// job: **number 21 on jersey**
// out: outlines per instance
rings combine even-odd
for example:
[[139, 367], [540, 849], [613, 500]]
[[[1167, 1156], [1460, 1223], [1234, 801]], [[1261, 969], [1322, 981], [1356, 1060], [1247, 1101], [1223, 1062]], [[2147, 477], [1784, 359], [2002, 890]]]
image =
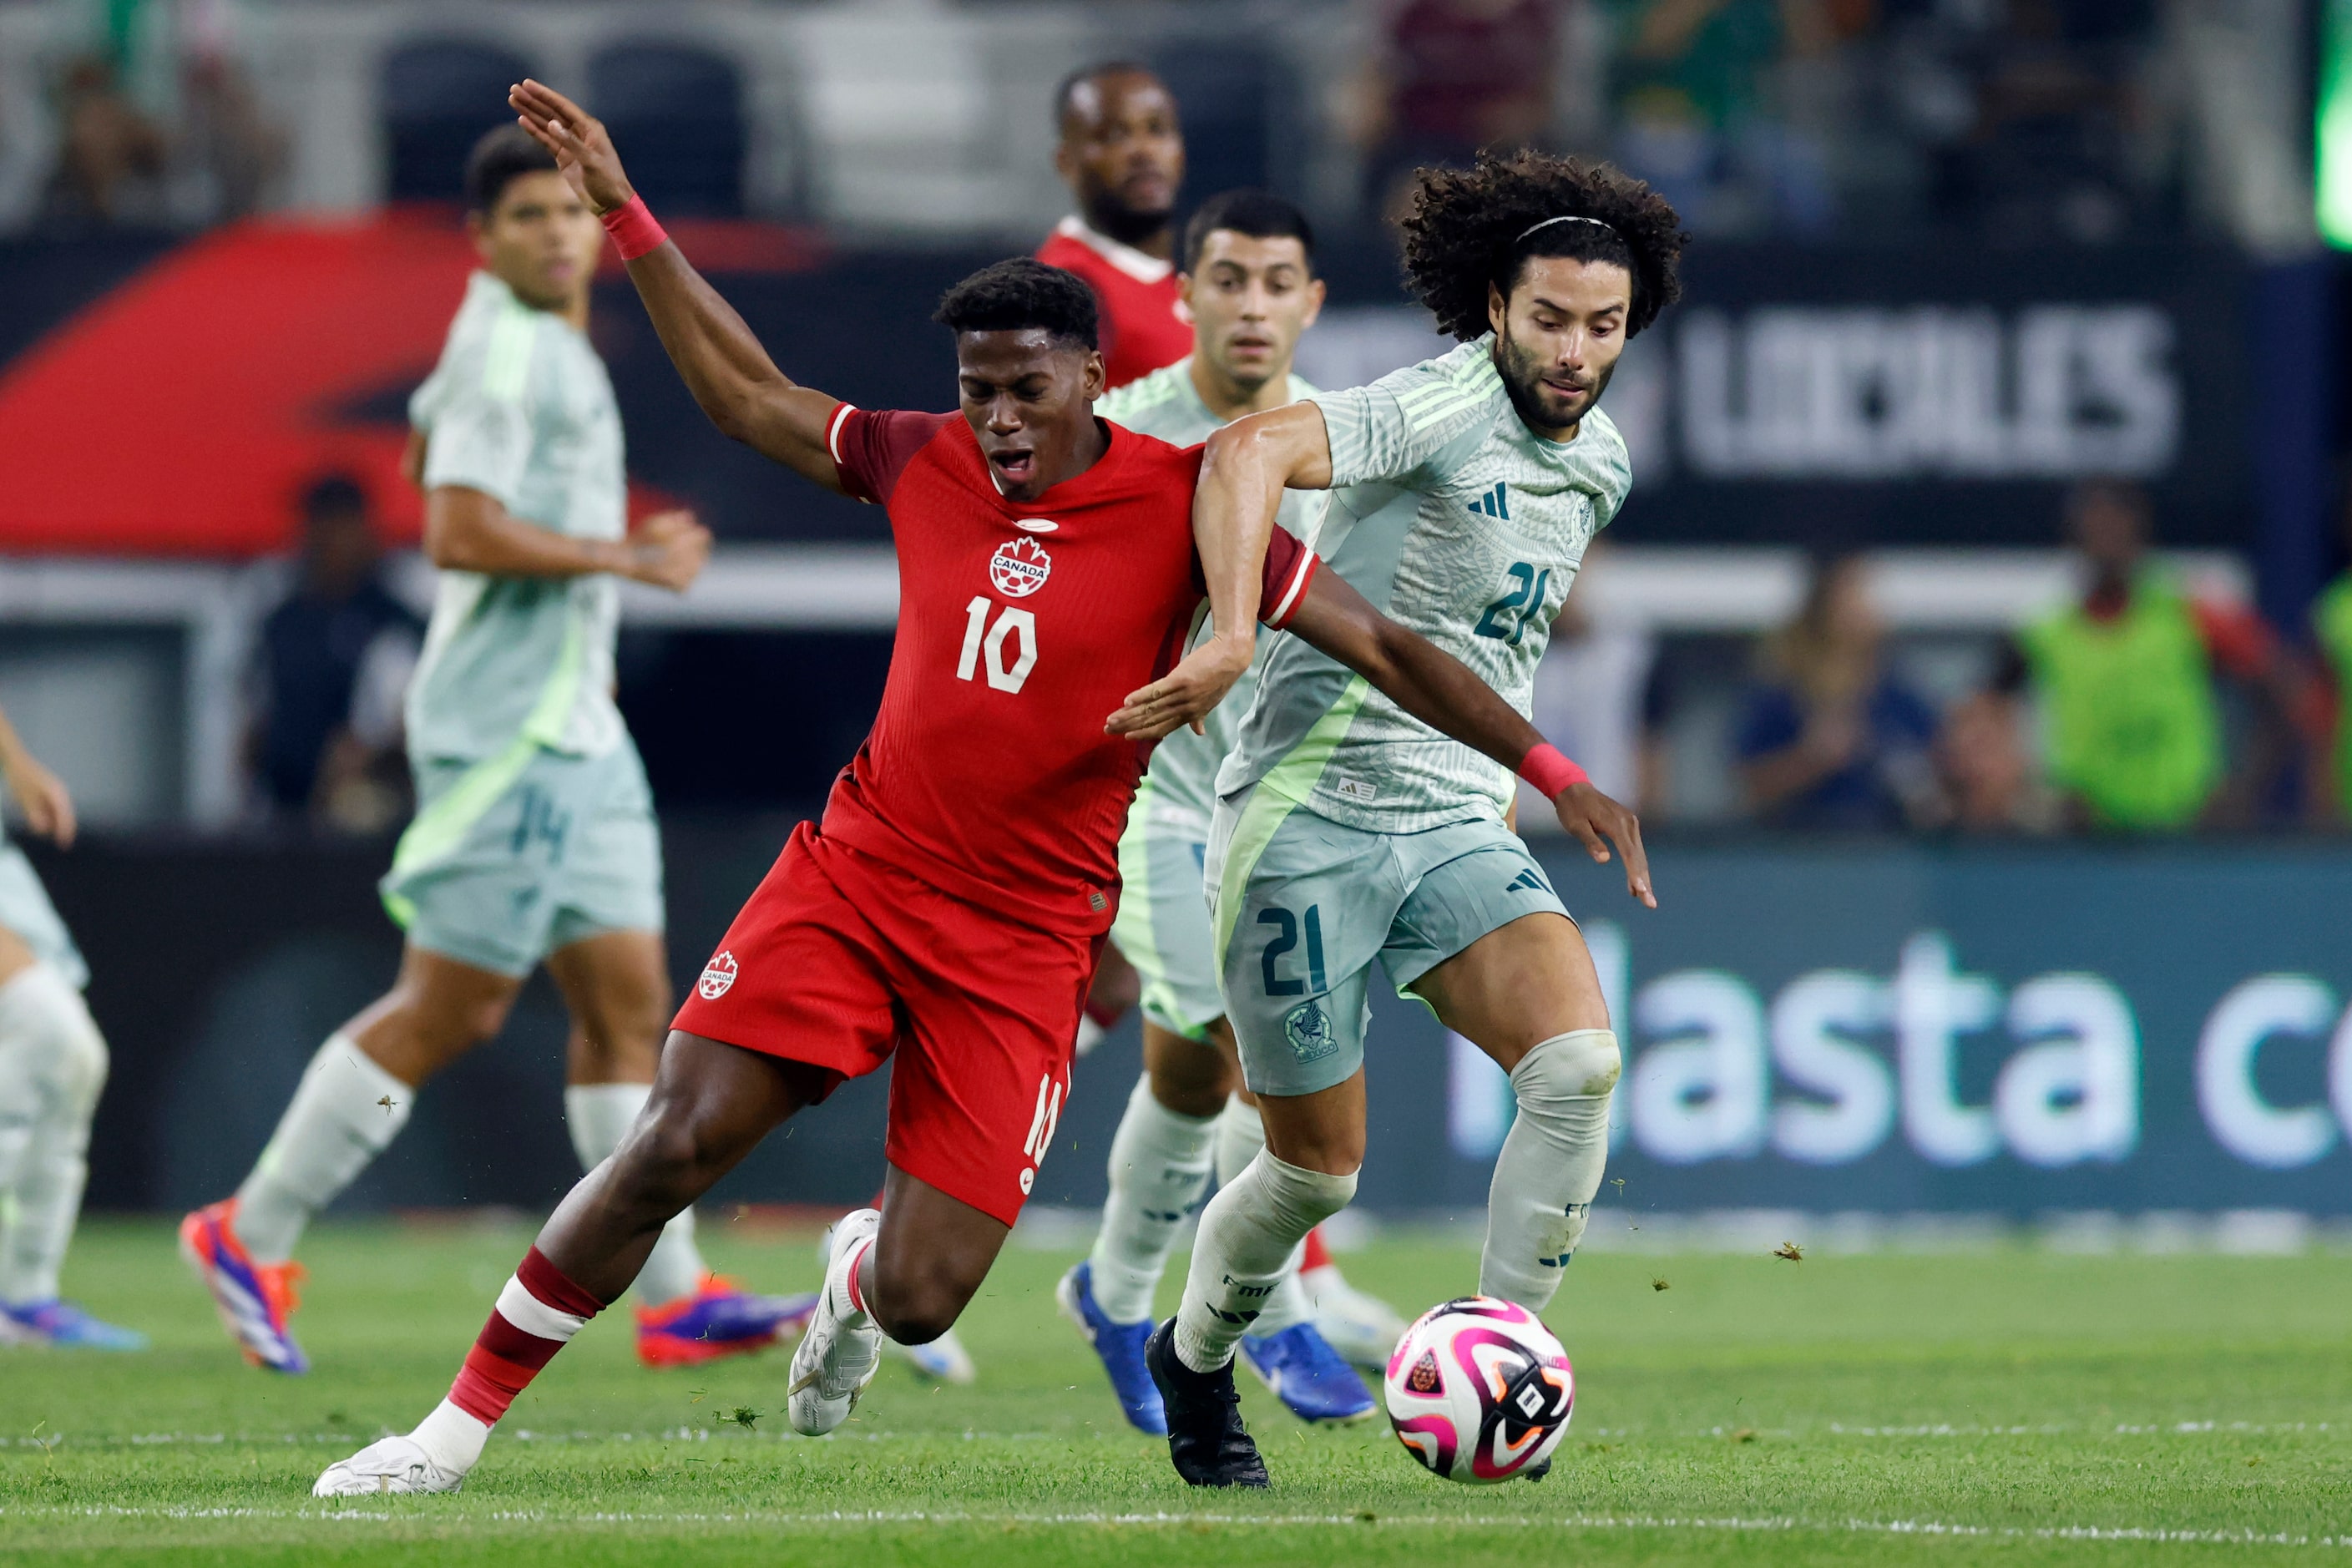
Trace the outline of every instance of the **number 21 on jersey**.
[[[987, 684], [993, 689], [1010, 693], [1019, 693], [1036, 662], [1035, 622], [1032, 612], [1016, 606], [1004, 606], [991, 623], [991, 612], [998, 607], [989, 595], [975, 595], [967, 605], [967, 626], [957, 668], [957, 679], [972, 681], [983, 662]], [[1008, 645], [1017, 645], [1017, 651], [1008, 651]]]

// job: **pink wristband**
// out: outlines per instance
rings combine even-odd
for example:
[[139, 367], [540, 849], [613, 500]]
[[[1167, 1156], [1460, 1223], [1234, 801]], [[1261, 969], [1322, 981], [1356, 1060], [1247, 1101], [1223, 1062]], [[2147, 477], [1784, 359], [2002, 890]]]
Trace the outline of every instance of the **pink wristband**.
[[1577, 784], [1589, 782], [1589, 776], [1583, 769], [1549, 742], [1538, 744], [1524, 757], [1517, 773], [1549, 799], [1555, 799], [1568, 788]]
[[624, 261], [634, 260], [659, 247], [668, 237], [660, 224], [654, 218], [641, 195], [633, 195], [626, 204], [601, 215], [601, 220]]

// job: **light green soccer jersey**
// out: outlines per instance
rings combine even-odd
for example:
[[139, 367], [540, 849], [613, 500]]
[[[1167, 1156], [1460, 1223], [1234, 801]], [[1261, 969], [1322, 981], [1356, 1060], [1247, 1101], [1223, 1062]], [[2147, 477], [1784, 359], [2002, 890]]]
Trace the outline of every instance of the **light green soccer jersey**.
[[[1204, 838], [1214, 803], [1217, 773], [1254, 697], [1259, 673], [1283, 636], [1261, 632], [1253, 666], [1204, 721], [1205, 733], [1196, 735], [1184, 727], [1160, 742], [1153, 751], [1140, 802], [1149, 802], [1148, 809], [1189, 825], [1195, 837]], [[1202, 401], [1191, 377], [1192, 358], [1188, 357], [1112, 391], [1096, 405], [1098, 416], [1133, 430], [1183, 447], [1202, 442], [1224, 424]], [[1326, 497], [1318, 492], [1288, 491], [1277, 514], [1277, 524], [1314, 549]], [[1294, 403], [1315, 395], [1316, 388], [1295, 374], [1288, 380], [1289, 396]]]
[[[1455, 656], [1524, 715], [1530, 710], [1534, 673], [1588, 543], [1621, 506], [1632, 481], [1625, 447], [1612, 420], [1595, 407], [1570, 443], [1539, 438], [1519, 419], [1491, 358], [1491, 334], [1358, 389], [1316, 395], [1329, 434], [1333, 486], [1318, 547], [1330, 567], [1390, 616]], [[1477, 816], [1501, 818], [1515, 786], [1507, 770], [1407, 715], [1361, 679], [1294, 637], [1276, 646], [1218, 784], [1221, 795], [1260, 784], [1331, 820], [1376, 832], [1413, 833]]]
[[[528, 308], [498, 279], [478, 271], [472, 277], [436, 369], [410, 401], [410, 421], [427, 437], [425, 486], [463, 485], [492, 496], [515, 518], [573, 537], [618, 540], [625, 531], [625, 476], [621, 421], [606, 369], [583, 333], [555, 314]], [[480, 760], [523, 741], [571, 754], [600, 755], [614, 750], [625, 732], [612, 697], [619, 588], [608, 574], [539, 580], [444, 570], [421, 659], [409, 691], [406, 720], [411, 756], [426, 760]]]

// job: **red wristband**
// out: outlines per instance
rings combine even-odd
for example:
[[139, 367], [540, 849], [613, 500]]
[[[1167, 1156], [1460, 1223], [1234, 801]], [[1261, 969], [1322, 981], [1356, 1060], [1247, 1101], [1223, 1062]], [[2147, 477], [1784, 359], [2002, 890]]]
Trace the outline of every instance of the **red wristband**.
[[1547, 742], [1538, 744], [1530, 750], [1519, 766], [1518, 774], [1549, 799], [1555, 799], [1568, 788], [1577, 784], [1589, 782], [1589, 776], [1583, 769], [1552, 745]]
[[601, 215], [601, 220], [624, 262], [635, 259], [659, 247], [668, 237], [660, 224], [654, 218], [641, 195], [634, 195], [626, 204]]

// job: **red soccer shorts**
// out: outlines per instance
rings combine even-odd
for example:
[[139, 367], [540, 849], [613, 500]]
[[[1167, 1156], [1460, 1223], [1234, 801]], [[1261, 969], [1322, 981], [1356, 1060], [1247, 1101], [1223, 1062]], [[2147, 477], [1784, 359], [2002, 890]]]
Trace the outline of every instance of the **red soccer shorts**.
[[1031, 1191], [1066, 1097], [1076, 1033], [1099, 939], [1044, 931], [947, 895], [912, 874], [823, 837], [803, 821], [731, 925], [673, 1024], [679, 1030], [853, 1078], [874, 1072], [897, 1055], [888, 1103], [887, 1157], [893, 1165], [1010, 1226]]

